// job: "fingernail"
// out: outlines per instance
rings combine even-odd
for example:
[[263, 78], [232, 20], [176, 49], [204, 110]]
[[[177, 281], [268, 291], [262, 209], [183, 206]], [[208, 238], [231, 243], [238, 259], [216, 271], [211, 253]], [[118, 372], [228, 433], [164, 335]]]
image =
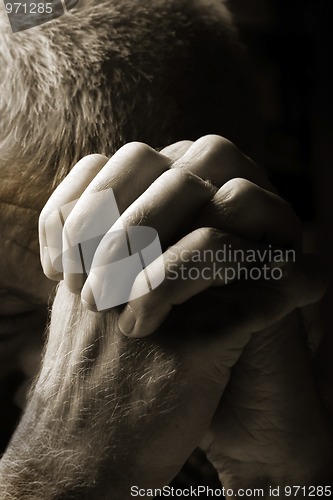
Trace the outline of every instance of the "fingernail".
[[67, 288], [75, 294], [81, 293], [80, 292], [84, 285], [86, 277], [84, 275], [80, 274], [68, 274], [64, 271], [64, 278], [66, 282]]
[[118, 325], [121, 332], [125, 335], [130, 335], [133, 331], [136, 322], [136, 318], [134, 313], [130, 305], [127, 305], [123, 311], [120, 315], [118, 321]]
[[97, 312], [98, 310], [94, 296], [92, 290], [88, 281], [86, 281], [82, 289], [81, 294], [81, 300], [85, 306], [87, 308], [92, 311]]
[[92, 304], [87, 302], [83, 299], [81, 297], [81, 301], [85, 308], [89, 310], [90, 311], [95, 312], [99, 312], [96, 306]]

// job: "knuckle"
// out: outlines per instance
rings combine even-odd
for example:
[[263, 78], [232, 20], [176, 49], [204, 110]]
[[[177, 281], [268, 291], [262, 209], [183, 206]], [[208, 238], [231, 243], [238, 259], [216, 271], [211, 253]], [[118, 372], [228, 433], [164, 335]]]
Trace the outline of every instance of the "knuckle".
[[217, 155], [223, 158], [227, 156], [233, 155], [239, 152], [238, 148], [229, 140], [227, 138], [217, 135], [210, 134], [212, 135], [207, 135], [198, 140], [197, 142], [201, 141], [200, 142], [207, 154], [211, 155], [212, 154]]
[[[165, 156], [149, 146], [147, 144], [139, 142], [130, 142], [121, 147], [114, 156], [114, 158], [121, 162], [128, 163], [127, 172], [140, 168], [139, 176], [147, 176], [149, 172], [151, 177], [153, 172], [155, 175], [161, 175], [162, 173], [170, 168], [170, 160]], [[132, 159], [131, 163], [127, 162]]]
[[191, 170], [178, 167], [176, 167], [164, 173], [161, 177], [170, 175], [172, 177], [180, 184], [180, 188], [184, 189], [184, 193], [189, 190], [192, 192], [206, 196], [211, 197], [216, 193], [213, 187], [203, 179], [197, 175], [191, 172]]
[[126, 144], [117, 151], [122, 153], [122, 154], [131, 156], [134, 155], [140, 158], [144, 159], [149, 156], [158, 156], [159, 154], [152, 148], [148, 145], [144, 143], [136, 141], [134, 141]]
[[[84, 172], [89, 172], [96, 173], [96, 167], [98, 167], [98, 170], [107, 163], [108, 159], [109, 158], [104, 155], [96, 153], [94, 153], [85, 156], [78, 161], [74, 166], [71, 171], [67, 176], [71, 178], [74, 176], [80, 175]], [[66, 178], [65, 178], [63, 182], [66, 182]]]
[[232, 224], [244, 215], [244, 211], [248, 211], [258, 204], [258, 196], [262, 192], [260, 188], [246, 179], [240, 178], [233, 178], [226, 183], [221, 189], [223, 194], [221, 208], [221, 213], [223, 214], [223, 218], [230, 224]]
[[82, 160], [89, 162], [89, 160], [95, 161], [104, 161], [108, 159], [108, 157], [104, 155], [97, 153], [92, 153], [83, 157]]
[[222, 188], [224, 196], [224, 204], [232, 205], [234, 209], [238, 209], [246, 207], [256, 196], [257, 198], [260, 188], [251, 182], [246, 179], [242, 178], [233, 178], [228, 181]]
[[254, 190], [257, 190], [257, 187], [250, 181], [244, 178], [238, 177], [237, 177], [230, 179], [224, 186], [224, 187], [229, 189], [233, 194], [238, 195], [245, 195], [252, 194]]
[[131, 252], [128, 247], [126, 230], [122, 229], [110, 231], [105, 235], [102, 238], [94, 252], [94, 264], [99, 265], [102, 263], [110, 263], [118, 261], [125, 259], [130, 256]]

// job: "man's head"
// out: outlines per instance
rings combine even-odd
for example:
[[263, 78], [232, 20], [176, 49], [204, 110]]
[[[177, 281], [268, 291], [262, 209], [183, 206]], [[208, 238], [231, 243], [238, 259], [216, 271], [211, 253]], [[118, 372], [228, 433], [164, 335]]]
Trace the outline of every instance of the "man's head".
[[13, 159], [18, 169], [29, 169], [35, 178], [43, 171], [51, 179], [64, 176], [75, 162], [84, 155], [94, 152], [110, 155], [124, 143], [135, 140], [149, 143], [153, 147], [162, 147], [169, 143], [186, 138], [193, 140], [209, 132], [214, 132], [238, 142], [250, 133], [243, 128], [248, 121], [248, 104], [244, 91], [246, 84], [236, 32], [224, 1], [171, 1], [159, 0], [152, 5], [147, 1], [125, 0], [121, 2], [111, 1], [102, 3], [92, 2], [48, 24], [15, 34], [11, 33], [5, 12], [1, 11], [0, 24], [1, 91], [2, 99], [0, 110], [2, 119], [0, 140], [1, 154], [0, 167], [13, 166]]

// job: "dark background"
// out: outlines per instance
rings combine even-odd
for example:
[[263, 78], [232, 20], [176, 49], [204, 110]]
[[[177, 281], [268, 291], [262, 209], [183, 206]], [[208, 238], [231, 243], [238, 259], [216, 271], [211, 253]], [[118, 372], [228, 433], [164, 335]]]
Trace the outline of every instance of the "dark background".
[[[264, 131], [261, 155], [263, 166], [270, 171], [272, 180], [283, 197], [290, 201], [305, 224], [306, 233], [305, 244], [306, 250], [316, 252], [322, 257], [328, 274], [333, 278], [333, 105], [333, 6], [331, 0], [230, 0], [230, 6], [238, 23], [243, 42], [248, 48], [259, 98], [260, 113]], [[331, 283], [322, 305], [320, 318], [325, 336], [317, 360], [318, 376], [325, 380], [326, 391], [333, 395], [333, 340], [331, 322], [333, 302], [333, 287]]]

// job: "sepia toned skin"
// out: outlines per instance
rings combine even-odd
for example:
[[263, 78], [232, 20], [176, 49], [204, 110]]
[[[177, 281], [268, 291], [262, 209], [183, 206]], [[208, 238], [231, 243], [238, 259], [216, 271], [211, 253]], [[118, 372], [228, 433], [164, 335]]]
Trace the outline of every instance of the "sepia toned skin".
[[[319, 299], [325, 289], [325, 280], [313, 261], [307, 261], [305, 266], [300, 262], [286, 272], [283, 281], [274, 283], [241, 283], [235, 288], [213, 288], [176, 308], [156, 333], [146, 339], [125, 338], [119, 329], [119, 309], [105, 313], [88, 312], [80, 302], [80, 296], [70, 293], [63, 284], [59, 287], [53, 308], [49, 336], [43, 363], [24, 416], [10, 446], [1, 462], [1, 481], [8, 498], [34, 498], [37, 494], [47, 498], [129, 498], [132, 483], [147, 488], [162, 487], [173, 478], [191, 452], [206, 434], [205, 446], [226, 487], [264, 487], [268, 498], [268, 486], [290, 484], [291, 479], [303, 485], [331, 483], [331, 432], [313, 383], [310, 363], [295, 308]], [[216, 136], [207, 136], [196, 142], [191, 156], [176, 168], [197, 170], [210, 178], [216, 164], [224, 164], [227, 178], [231, 152], [238, 157], [237, 169], [243, 170], [243, 179], [252, 175], [248, 162], [228, 141]], [[96, 174], [95, 186], [103, 187], [97, 176], [108, 182], [106, 158], [93, 155], [74, 168], [71, 175], [78, 175], [78, 182], [61, 185], [51, 198], [61, 204], [73, 189], [76, 200], [78, 186], [87, 172]], [[118, 157], [119, 164], [136, 163], [144, 178], [143, 165], [154, 162], [157, 178], [162, 164], [168, 170], [171, 161], [144, 145], [135, 143], [124, 147]], [[272, 241], [288, 237], [292, 213], [285, 219], [285, 203], [276, 197], [277, 204], [264, 216], [271, 220], [279, 213], [283, 222], [278, 231], [271, 234]], [[223, 210], [215, 210], [213, 202], [210, 219], [216, 226], [215, 233], [200, 232], [209, 248], [216, 236], [229, 242], [229, 233], [218, 230], [224, 222], [232, 227], [232, 219], [224, 221]], [[172, 287], [160, 296], [158, 289], [130, 304], [137, 311], [148, 309], [150, 297], [155, 304], [149, 315], [158, 314], [160, 299], [167, 303]], [[235, 208], [248, 209], [238, 200], [251, 195], [240, 181], [232, 190]], [[255, 220], [260, 221], [262, 209], [271, 194], [264, 190], [265, 196], [254, 215], [253, 242], [258, 232]], [[175, 145], [173, 154], [181, 163], [184, 147], [181, 143], [179, 154]], [[192, 189], [192, 178], [186, 174], [185, 191]], [[205, 191], [211, 187], [203, 182], [200, 189]], [[112, 183], [117, 190], [117, 174]], [[239, 245], [244, 241], [241, 234], [237, 240]], [[289, 462], [294, 464], [291, 477]], [[137, 214], [144, 209], [136, 206]], [[240, 222], [235, 216], [234, 227]], [[184, 203], [176, 197], [174, 203]]]
[[[38, 241], [36, 239], [36, 233], [38, 226], [38, 217], [48, 191], [44, 191], [45, 195], [41, 197], [41, 190], [37, 183], [29, 187], [29, 192], [26, 191], [27, 180], [22, 176], [15, 175], [11, 168], [6, 172], [2, 171], [2, 181], [0, 187], [1, 224], [0, 303], [0, 338], [2, 342], [0, 352], [0, 374], [3, 378], [6, 373], [22, 366], [22, 360], [27, 353], [32, 352], [37, 364], [41, 347], [41, 336], [44, 331], [50, 292], [55, 287], [43, 274], [40, 266]], [[31, 367], [30, 374], [36, 369], [36, 365]]]
[[[147, 487], [163, 486], [173, 478], [201, 439], [225, 486], [240, 487], [266, 487], [287, 484], [331, 484], [331, 429], [316, 389], [297, 308], [320, 299], [327, 283], [315, 261], [299, 256], [295, 266], [284, 268], [284, 278], [278, 283], [234, 283], [232, 287], [212, 286], [205, 292], [202, 285], [195, 297], [180, 285], [160, 288], [130, 304], [138, 322], [131, 338], [121, 317], [123, 308], [97, 314], [86, 309], [79, 292], [85, 278], [78, 283], [67, 275], [57, 290], [42, 364], [22, 420], [0, 464], [1, 493], [4, 499], [71, 498], [129, 498], [131, 483]], [[202, 137], [196, 144], [196, 153], [181, 164], [181, 159], [193, 143], [168, 140], [167, 131], [179, 125], [178, 94], [176, 100], [177, 114], [169, 116], [170, 100], [162, 101], [168, 90], [155, 84], [146, 99], [146, 88], [126, 59], [121, 61], [131, 78], [120, 79], [122, 88], [139, 80], [114, 102], [97, 78], [95, 68], [106, 71], [91, 54], [103, 54], [107, 25], [115, 20], [127, 31], [134, 4], [126, 1], [124, 11], [108, 16], [106, 6], [72, 17], [16, 39], [0, 33], [16, 57], [0, 67], [12, 71], [1, 79], [5, 95], [13, 91], [10, 108], [2, 109], [2, 116], [13, 115], [11, 123], [1, 122], [2, 157], [1, 164], [1, 308], [2, 332], [14, 334], [2, 352], [4, 372], [23, 365], [29, 351], [38, 352], [48, 304], [52, 302], [55, 284], [44, 276], [39, 259], [37, 218], [56, 186], [80, 157], [91, 151], [110, 152], [85, 159], [90, 176], [86, 186], [93, 184], [109, 158], [126, 137], [149, 136], [154, 147], [174, 142], [160, 154], [141, 142], [124, 147], [118, 171], [122, 178], [117, 199], [123, 210], [142, 194], [149, 195], [131, 214], [133, 220], [150, 205], [149, 185], [178, 161], [188, 174], [166, 174], [179, 181], [172, 193], [163, 182], [159, 201], [165, 197], [172, 206], [184, 209], [184, 200], [190, 200], [187, 222], [182, 229], [185, 237], [197, 230], [200, 239], [186, 240], [191, 247], [214, 248], [231, 241], [238, 246], [257, 245], [258, 236], [271, 220], [280, 221], [267, 233], [265, 243], [285, 244], [294, 235], [293, 245], [299, 246], [300, 231], [297, 220], [285, 203], [276, 196], [274, 204], [266, 177], [228, 141], [218, 136]], [[176, 10], [176, 2], [166, 14], [159, 3], [148, 30], [140, 17], [148, 42], [135, 62], [151, 82], [146, 60], [169, 78], [171, 70], [161, 53], [174, 44], [168, 20], [173, 27], [172, 9]], [[68, 183], [68, 197], [84, 201], [82, 169], [77, 164]], [[132, 96], [140, 95], [148, 112], [143, 133], [138, 108], [133, 130], [123, 131], [133, 123]], [[231, 219], [226, 220], [222, 197], [209, 204], [215, 190], [229, 182]], [[38, 54], [33, 70], [27, 57], [26, 82], [19, 78], [16, 66], [24, 65], [24, 50]], [[191, 115], [186, 126], [174, 135], [179, 138], [204, 135], [199, 131], [190, 135]], [[163, 235], [166, 214], [157, 212], [156, 230]], [[166, 113], [162, 120], [148, 103], [157, 102]], [[62, 279], [43, 259], [44, 270], [49, 277]], [[72, 212], [71, 230], [79, 226], [81, 214]], [[164, 244], [177, 243], [172, 224]], [[141, 49], [134, 35], [128, 52]], [[176, 291], [185, 290], [170, 313]], [[35, 92], [15, 94], [15, 89], [25, 86]], [[201, 120], [205, 129], [215, 128], [204, 115]], [[103, 246], [96, 250], [96, 258], [106, 258]], [[179, 44], [188, 38], [186, 30], [178, 33]], [[160, 27], [158, 43], [148, 37], [156, 34], [155, 25]], [[113, 110], [112, 121], [107, 111], [111, 105], [127, 108]], [[228, 122], [227, 106], [221, 104], [221, 115]], [[193, 182], [193, 173], [212, 183]], [[87, 51], [82, 31], [95, 51]], [[208, 210], [197, 211], [202, 200], [207, 202]], [[175, 66], [180, 80], [183, 61]], [[48, 45], [52, 37], [64, 45]], [[50, 61], [46, 77], [43, 60]], [[111, 181], [110, 172], [103, 177], [106, 184]], [[256, 207], [249, 222], [249, 206]], [[228, 171], [219, 183], [215, 176]], [[200, 97], [190, 106], [196, 111]], [[13, 318], [28, 313], [17, 322]], [[65, 203], [62, 194], [57, 203]], [[18, 84], [12, 86], [13, 74]]]

